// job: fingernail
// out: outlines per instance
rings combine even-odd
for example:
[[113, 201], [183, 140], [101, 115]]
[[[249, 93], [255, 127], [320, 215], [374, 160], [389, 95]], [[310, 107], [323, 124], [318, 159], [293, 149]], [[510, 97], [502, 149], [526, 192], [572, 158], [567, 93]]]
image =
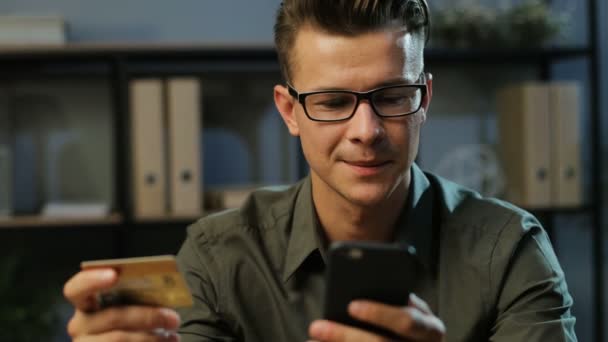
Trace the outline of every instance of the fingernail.
[[179, 335], [175, 332], [169, 332], [166, 337], [166, 340], [172, 342], [178, 342], [180, 340]]
[[359, 301], [353, 301], [349, 304], [348, 309], [348, 311], [353, 315], [360, 315], [364, 310], [365, 304]]
[[100, 280], [109, 280], [114, 278], [115, 273], [113, 270], [107, 269], [105, 270], [100, 270], [97, 274]]
[[410, 302], [417, 303], [415, 304], [420, 303], [421, 299], [415, 294], [412, 291], [409, 296], [409, 297]]
[[154, 335], [164, 341], [179, 341], [179, 336], [175, 331], [167, 330], [163, 328], [159, 328], [153, 330]]
[[175, 329], [179, 327], [180, 323], [180, 318], [178, 314], [173, 310], [165, 308], [161, 308], [160, 311], [161, 315], [164, 317], [165, 321], [165, 328], [168, 329]]
[[319, 320], [313, 322], [310, 327], [310, 332], [311, 337], [315, 338], [319, 338], [323, 339], [327, 334], [328, 328], [329, 330], [329, 324], [325, 321]]

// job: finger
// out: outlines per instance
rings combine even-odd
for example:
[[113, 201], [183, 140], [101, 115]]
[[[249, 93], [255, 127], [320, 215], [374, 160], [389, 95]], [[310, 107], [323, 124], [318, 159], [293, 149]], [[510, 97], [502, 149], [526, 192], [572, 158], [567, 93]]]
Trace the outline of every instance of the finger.
[[76, 309], [84, 311], [90, 311], [95, 309], [97, 305], [95, 296], [98, 291], [111, 288], [115, 284], [118, 279], [116, 272], [112, 269], [96, 269], [94, 270], [88, 270], [79, 272], [66, 282], [64, 289], [64, 295], [72, 304]]
[[427, 314], [433, 314], [432, 311], [426, 302], [419, 297], [413, 293], [410, 293], [409, 300], [409, 305], [413, 306], [417, 308], [423, 312]]
[[427, 314], [415, 307], [409, 307], [403, 308], [367, 301], [355, 301], [350, 304], [348, 309], [350, 314], [356, 319], [387, 329], [404, 338], [419, 339], [426, 339], [440, 341], [445, 333], [445, 328], [442, 322], [438, 318], [431, 314]]
[[124, 307], [113, 307], [89, 314], [81, 312], [77, 312], [68, 324], [68, 332], [72, 337], [98, 334], [114, 330], [143, 331], [151, 331], [156, 329], [171, 330], [175, 330], [179, 327], [180, 321], [179, 315], [175, 311], [165, 308], [141, 306], [126, 306]]
[[370, 333], [366, 331], [345, 325], [325, 320], [317, 320], [312, 323], [309, 328], [309, 334], [311, 338], [321, 342], [347, 342], [351, 341], [382, 342], [389, 342], [389, 340], [384, 337]]
[[177, 342], [181, 340], [175, 332], [165, 333], [143, 332], [115, 331], [113, 331], [105, 334], [93, 336], [88, 336], [76, 339], [74, 339], [74, 342], [108, 342], [112, 341], [131, 342]]

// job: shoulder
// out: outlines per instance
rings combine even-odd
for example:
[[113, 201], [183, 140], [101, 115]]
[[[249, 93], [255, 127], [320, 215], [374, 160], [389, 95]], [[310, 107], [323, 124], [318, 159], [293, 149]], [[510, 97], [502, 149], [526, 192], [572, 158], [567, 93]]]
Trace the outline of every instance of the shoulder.
[[510, 284], [517, 284], [513, 279], [519, 279], [520, 284], [509, 288], [527, 288], [525, 282], [532, 280], [545, 281], [549, 279], [556, 279], [563, 283], [563, 272], [556, 257], [549, 238], [539, 221], [530, 213], [510, 203], [497, 199], [484, 197], [476, 192], [431, 174], [426, 175], [438, 191], [442, 209], [442, 222], [440, 230], [440, 247], [441, 259], [445, 269], [457, 269], [461, 277], [456, 276], [461, 284], [473, 281], [478, 285], [487, 306], [494, 303], [509, 279]]
[[541, 223], [529, 212], [508, 202], [499, 199], [482, 196], [477, 192], [435, 175], [428, 173], [426, 174], [437, 190], [441, 209], [442, 226], [446, 229], [450, 229], [470, 231], [478, 238], [482, 236], [491, 236], [497, 239], [504, 234], [513, 238], [543, 230]]
[[[443, 258], [451, 263], [460, 262], [462, 267], [472, 267], [479, 274], [483, 274], [482, 278], [488, 277], [499, 278], [509, 267], [520, 252], [532, 248], [537, 251], [538, 255], [548, 260], [537, 260], [555, 270], [561, 271], [555, 258], [551, 242], [541, 224], [531, 213], [508, 202], [493, 198], [484, 197], [476, 192], [428, 173], [429, 180], [436, 185], [441, 209], [440, 245]], [[497, 279], [485, 279], [491, 283]]]
[[212, 214], [202, 218], [187, 228], [187, 239], [195, 241], [200, 245], [204, 245], [222, 240], [235, 235], [257, 235], [270, 229], [276, 229], [279, 223], [292, 214], [294, 204], [303, 182], [301, 181], [293, 185], [261, 188], [251, 193], [240, 208], [226, 210], [221, 212]]
[[254, 191], [240, 208], [223, 211], [202, 218], [187, 228], [187, 236], [177, 256], [178, 262], [182, 270], [188, 274], [196, 274], [195, 279], [206, 279], [217, 288], [232, 281], [229, 277], [242, 265], [255, 260], [269, 267], [277, 268], [281, 266], [283, 252], [293, 206], [303, 182], [290, 186], [265, 188]]

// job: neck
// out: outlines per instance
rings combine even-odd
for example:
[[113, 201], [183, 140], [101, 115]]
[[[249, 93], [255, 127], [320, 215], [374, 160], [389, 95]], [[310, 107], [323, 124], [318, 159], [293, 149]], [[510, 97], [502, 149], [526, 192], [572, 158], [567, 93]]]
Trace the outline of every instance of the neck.
[[393, 238], [395, 225], [402, 211], [406, 201], [411, 178], [409, 169], [401, 181], [388, 197], [377, 203], [365, 206], [354, 203], [331, 189], [325, 184], [319, 184], [324, 181], [312, 174], [312, 189], [313, 201], [321, 225], [330, 243], [334, 241], [354, 240], [388, 242]]

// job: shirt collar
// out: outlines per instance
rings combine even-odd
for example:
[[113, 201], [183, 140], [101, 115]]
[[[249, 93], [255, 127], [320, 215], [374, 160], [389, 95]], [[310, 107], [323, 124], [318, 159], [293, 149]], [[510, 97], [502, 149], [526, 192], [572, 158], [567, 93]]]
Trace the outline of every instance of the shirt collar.
[[434, 238], [437, 233], [435, 232], [439, 217], [436, 217], [438, 203], [436, 203], [434, 190], [429, 180], [421, 169], [414, 163], [411, 169], [411, 177], [409, 193], [405, 208], [397, 222], [395, 236], [395, 243], [405, 243], [412, 246], [416, 249], [416, 253], [422, 262], [427, 268], [431, 269], [434, 265], [435, 249]]
[[316, 217], [316, 213], [313, 207], [310, 175], [303, 181], [295, 203], [290, 235], [288, 240], [287, 251], [283, 271], [283, 281], [287, 281], [307, 258], [312, 253], [316, 250], [322, 251], [320, 226]]
[[[434, 263], [434, 220], [439, 219], [434, 217], [435, 212], [434, 207], [439, 204], [434, 203], [434, 192], [428, 179], [421, 169], [414, 163], [411, 169], [411, 178], [409, 192], [405, 207], [396, 224], [395, 243], [406, 243], [414, 247], [418, 256], [426, 267], [431, 267]], [[283, 281], [287, 281], [307, 258], [315, 251], [319, 251], [325, 260], [324, 256], [323, 237], [312, 201], [311, 181], [309, 176], [303, 182], [296, 199], [285, 261], [283, 269]]]

